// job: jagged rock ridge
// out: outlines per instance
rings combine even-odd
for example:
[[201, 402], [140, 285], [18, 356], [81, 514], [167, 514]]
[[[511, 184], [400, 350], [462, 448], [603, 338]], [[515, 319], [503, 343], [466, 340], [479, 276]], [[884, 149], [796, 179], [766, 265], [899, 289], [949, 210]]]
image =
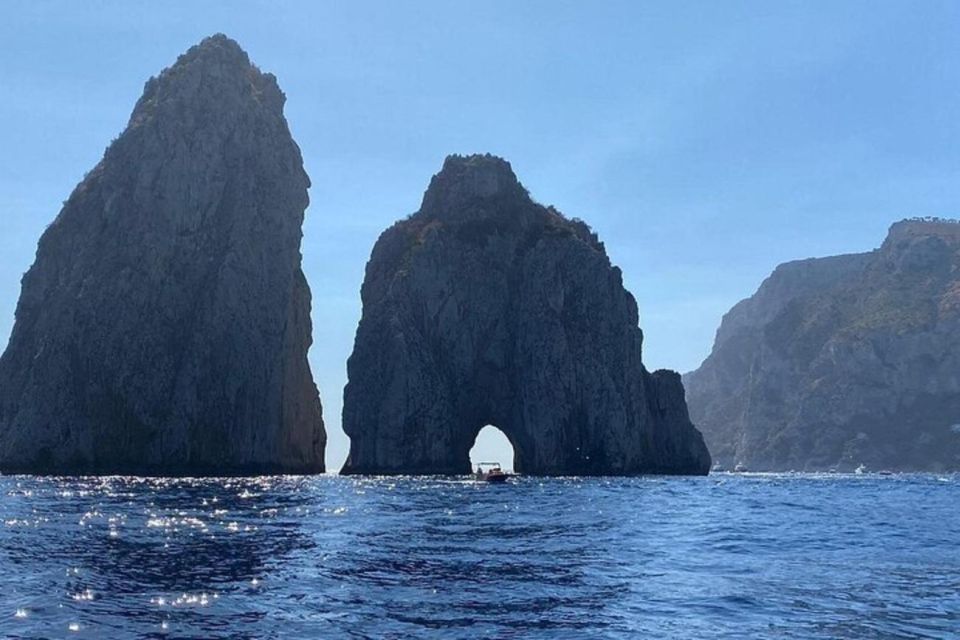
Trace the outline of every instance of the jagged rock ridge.
[[852, 470], [862, 465], [875, 470], [960, 470], [960, 223], [938, 220], [906, 220], [893, 225], [881, 248], [867, 253], [798, 261], [780, 265], [753, 296], [735, 305], [721, 322], [712, 353], [698, 370], [685, 376], [691, 415], [704, 434], [715, 460], [726, 468], [739, 463], [756, 470]]
[[179, 474], [215, 474], [322, 471], [325, 440], [319, 398], [306, 357], [311, 340], [310, 291], [300, 267], [301, 229], [309, 181], [283, 115], [284, 97], [273, 76], [257, 69], [234, 41], [217, 34], [194, 47], [147, 84], [124, 132], [107, 150], [101, 162], [78, 185], [40, 241], [35, 263], [24, 277], [11, 340], [0, 362], [0, 470], [7, 472]]
[[586, 224], [532, 201], [506, 161], [490, 156], [451, 156], [432, 180], [418, 212], [385, 231], [374, 247], [362, 288], [363, 315], [349, 362], [343, 413], [344, 430], [351, 438], [351, 451], [343, 473], [400, 474], [460, 474], [470, 470], [469, 452], [479, 430], [489, 423], [501, 428], [515, 448], [515, 468], [522, 473], [550, 475], [572, 474], [707, 473], [710, 459], [699, 433], [689, 421], [679, 374], [667, 371], [648, 373], [641, 362], [642, 339], [635, 300], [623, 287], [620, 270], [611, 265], [602, 245]]

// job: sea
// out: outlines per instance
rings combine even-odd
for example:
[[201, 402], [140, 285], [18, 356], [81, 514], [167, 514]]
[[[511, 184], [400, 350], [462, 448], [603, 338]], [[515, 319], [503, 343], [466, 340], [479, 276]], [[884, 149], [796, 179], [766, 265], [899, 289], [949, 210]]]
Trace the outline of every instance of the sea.
[[960, 639], [960, 475], [747, 474], [704, 477], [576, 478], [515, 478], [505, 486], [448, 478], [268, 477], [241, 479], [57, 478], [10, 476], [0, 478], [0, 638], [330, 638], [737, 639]]

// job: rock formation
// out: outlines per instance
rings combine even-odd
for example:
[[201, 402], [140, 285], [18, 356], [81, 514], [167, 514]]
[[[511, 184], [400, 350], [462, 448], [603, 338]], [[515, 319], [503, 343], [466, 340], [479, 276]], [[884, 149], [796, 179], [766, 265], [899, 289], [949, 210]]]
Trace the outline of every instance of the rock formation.
[[109, 146], [101, 162], [78, 185], [40, 241], [35, 263], [25, 275], [10, 343], [0, 362], [0, 470], [7, 472], [181, 474], [227, 474], [322, 471], [325, 440], [320, 403], [306, 357], [311, 340], [310, 292], [300, 267], [301, 228], [309, 181], [283, 115], [284, 96], [272, 75], [259, 71], [235, 42], [219, 34], [194, 47], [147, 84], [123, 134]]
[[348, 370], [343, 413], [344, 430], [351, 438], [351, 452], [342, 473], [389, 474], [462, 474], [470, 471], [469, 451], [480, 429], [490, 423], [500, 428], [515, 447], [515, 470], [529, 474], [621, 475], [647, 473], [702, 474], [708, 472], [710, 459], [701, 436], [689, 421], [680, 376], [667, 370], [649, 374], [641, 362], [642, 337], [635, 300], [623, 287], [620, 270], [611, 265], [602, 245], [586, 224], [532, 201], [506, 161], [490, 156], [451, 157], [431, 182], [418, 212], [385, 231], [374, 247], [362, 288], [363, 312]]
[[727, 467], [740, 463], [757, 470], [852, 470], [862, 464], [873, 470], [960, 470], [960, 224], [948, 221], [908, 220], [893, 225], [881, 248], [868, 253], [798, 261], [780, 265], [752, 297], [737, 304], [723, 317], [712, 352], [699, 369], [685, 377], [692, 417], [704, 433], [715, 460]]

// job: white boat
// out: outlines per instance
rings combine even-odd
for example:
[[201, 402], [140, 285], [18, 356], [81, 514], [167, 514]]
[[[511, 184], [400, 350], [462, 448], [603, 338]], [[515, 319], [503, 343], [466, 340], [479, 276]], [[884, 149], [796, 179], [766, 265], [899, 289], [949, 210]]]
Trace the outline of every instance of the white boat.
[[[499, 462], [482, 462], [478, 464], [477, 471], [474, 475], [478, 481], [493, 483], [505, 483], [511, 475], [503, 470]], [[489, 467], [485, 471], [484, 467]]]

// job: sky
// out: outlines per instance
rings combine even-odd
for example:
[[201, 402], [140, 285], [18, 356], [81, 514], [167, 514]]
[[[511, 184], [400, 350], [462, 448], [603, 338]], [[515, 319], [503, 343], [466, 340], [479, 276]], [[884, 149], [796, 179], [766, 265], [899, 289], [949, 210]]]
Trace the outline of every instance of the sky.
[[[275, 74], [287, 96], [286, 115], [313, 183], [304, 231], [304, 269], [313, 291], [314, 345], [309, 356], [321, 394], [329, 437], [327, 466], [340, 468], [349, 444], [339, 425], [346, 366], [360, 313], [359, 289], [371, 248], [382, 229], [417, 209], [427, 184], [447, 154], [489, 152], [505, 157], [536, 200], [587, 221], [598, 232], [640, 306], [646, 367], [694, 370], [708, 353], [722, 314], [750, 294], [778, 263], [794, 259], [868, 250], [880, 245], [890, 223], [909, 216], [958, 216], [960, 207], [960, 2], [920, 2], [679, 2], [524, 0], [380, 2], [59, 2], [4, 0], [0, 13], [0, 346], [8, 341], [22, 274], [33, 261], [37, 240], [74, 187], [124, 127], [145, 82], [203, 37], [220, 31], [237, 40], [261, 68]], [[477, 459], [512, 460], [502, 438], [486, 438]]]

